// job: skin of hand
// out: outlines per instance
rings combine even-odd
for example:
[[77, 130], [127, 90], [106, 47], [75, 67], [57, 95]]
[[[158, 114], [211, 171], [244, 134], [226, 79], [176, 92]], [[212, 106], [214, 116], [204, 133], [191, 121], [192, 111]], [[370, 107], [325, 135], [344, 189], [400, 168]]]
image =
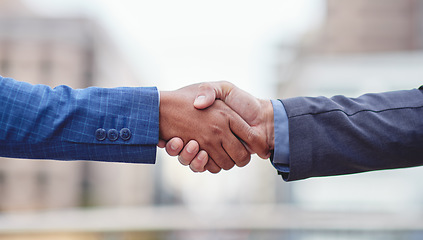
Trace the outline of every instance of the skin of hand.
[[[257, 135], [252, 128], [237, 114], [234, 111], [221, 101], [214, 101], [210, 106], [200, 111], [192, 106], [200, 85], [197, 84], [182, 88], [176, 91], [160, 92], [159, 125], [159, 136], [161, 140], [170, 141], [165, 145], [168, 146], [167, 151], [173, 154], [177, 151], [181, 142], [186, 145], [184, 150], [180, 156], [180, 160], [185, 157], [190, 157], [194, 156], [202, 162], [198, 163], [189, 164], [191, 168], [197, 169], [206, 162], [205, 166], [200, 170], [204, 171], [206, 169], [214, 173], [219, 172], [222, 168], [226, 170], [232, 168], [235, 164], [241, 167], [247, 165], [250, 159], [250, 154], [238, 138], [243, 139], [254, 139]], [[207, 153], [209, 157], [207, 162], [204, 160]], [[173, 140], [174, 136], [180, 138], [180, 140]], [[160, 141], [159, 146], [163, 146], [163, 141]], [[172, 148], [173, 143], [177, 148]], [[201, 149], [205, 151], [197, 152]]]
[[[201, 83], [198, 88], [198, 93], [195, 99], [194, 106], [198, 109], [204, 109], [210, 106], [217, 99], [222, 100], [243, 118], [259, 135], [256, 139], [260, 139], [266, 143], [266, 145], [245, 141], [244, 142], [251, 153], [257, 153], [260, 157], [265, 159], [270, 157], [270, 150], [274, 150], [274, 131], [273, 108], [271, 102], [268, 100], [257, 99], [248, 93], [240, 89], [231, 83], [224, 81], [219, 82]], [[180, 152], [179, 159], [180, 162], [185, 165], [189, 165], [194, 172], [200, 172], [204, 171], [204, 161], [192, 152], [188, 152], [188, 144], [184, 149], [176, 137], [169, 142], [175, 145]], [[192, 151], [192, 143], [190, 143], [190, 151]], [[165, 148], [170, 150], [170, 145]]]

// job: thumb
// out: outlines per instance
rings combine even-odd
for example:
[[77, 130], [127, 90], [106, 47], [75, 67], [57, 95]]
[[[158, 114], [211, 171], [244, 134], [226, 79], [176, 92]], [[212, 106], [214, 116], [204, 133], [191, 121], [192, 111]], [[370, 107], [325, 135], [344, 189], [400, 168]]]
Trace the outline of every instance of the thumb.
[[270, 157], [270, 150], [266, 140], [266, 136], [257, 131], [253, 128], [243, 119], [237, 114], [233, 114], [232, 118], [231, 118], [229, 123], [231, 131], [238, 137], [247, 148], [250, 153], [257, 153], [261, 158], [265, 159]]
[[216, 98], [216, 93], [214, 87], [209, 83], [201, 83], [198, 88], [198, 92], [194, 102], [194, 107], [198, 109], [204, 109], [212, 105], [214, 102]]

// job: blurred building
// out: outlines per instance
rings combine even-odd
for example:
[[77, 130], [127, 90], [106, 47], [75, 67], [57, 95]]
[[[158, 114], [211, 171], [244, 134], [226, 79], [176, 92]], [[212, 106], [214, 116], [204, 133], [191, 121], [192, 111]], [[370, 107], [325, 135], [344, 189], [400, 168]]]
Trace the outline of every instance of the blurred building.
[[[286, 46], [282, 48], [283, 56], [288, 52], [289, 58], [281, 59], [279, 95], [284, 96], [291, 96], [301, 94], [356, 94], [371, 90], [377, 85], [381, 91], [401, 87], [401, 83], [408, 81], [412, 85], [418, 81], [419, 69], [414, 67], [422, 61], [423, 37], [423, 0], [380, 0], [370, 1], [360, 0], [354, 1], [340, 0], [327, 0], [325, 20], [320, 28], [310, 32], [295, 46]], [[381, 82], [385, 87], [380, 88]], [[402, 76], [400, 81], [398, 75]]]
[[[0, 74], [22, 81], [38, 84], [46, 84], [52, 87], [63, 84], [76, 88], [84, 88], [90, 86], [112, 87], [119, 86], [140, 86], [141, 83], [109, 37], [96, 23], [91, 20], [83, 18], [48, 18], [31, 13], [20, 1], [8, 0], [0, 0]], [[0, 159], [0, 210], [18, 210], [72, 207], [84, 205], [129, 205], [150, 203], [153, 198], [153, 182], [152, 173], [147, 169], [132, 165], [85, 162], [42, 161], [7, 159]]]
[[422, 3], [420, 0], [406, 0], [402, 1], [394, 0], [382, 0], [370, 1], [360, 0], [354, 1], [340, 0], [328, 0], [326, 22], [323, 28], [322, 37], [320, 41], [321, 45], [315, 48], [320, 51], [327, 53], [359, 53], [372, 52], [395, 51], [408, 51], [423, 48], [422, 28], [423, 26]]

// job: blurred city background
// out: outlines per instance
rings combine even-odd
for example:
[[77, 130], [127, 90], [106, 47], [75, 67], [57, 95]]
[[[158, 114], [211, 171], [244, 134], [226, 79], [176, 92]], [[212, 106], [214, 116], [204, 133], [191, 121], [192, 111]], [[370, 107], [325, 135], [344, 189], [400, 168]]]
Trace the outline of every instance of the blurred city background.
[[[151, 1], [119, 0], [0, 0], [0, 75], [36, 84], [58, 85], [65, 84], [77, 88], [92, 86], [108, 87], [127, 86], [156, 86], [161, 90], [173, 90], [186, 85], [205, 81], [228, 80], [256, 96], [264, 99], [341, 94], [354, 97], [364, 93], [416, 88], [423, 84], [423, 0], [303, 0], [293, 1], [273, 0]], [[83, 161], [65, 162], [45, 160], [0, 159], [0, 240], [48, 239], [61, 240], [142, 240], [281, 239], [297, 240], [366, 239], [423, 239], [423, 168], [382, 171], [344, 176], [309, 179], [290, 183], [284, 182], [268, 161], [255, 157], [248, 166], [216, 174], [195, 174], [160, 149], [156, 165], [121, 164]]]

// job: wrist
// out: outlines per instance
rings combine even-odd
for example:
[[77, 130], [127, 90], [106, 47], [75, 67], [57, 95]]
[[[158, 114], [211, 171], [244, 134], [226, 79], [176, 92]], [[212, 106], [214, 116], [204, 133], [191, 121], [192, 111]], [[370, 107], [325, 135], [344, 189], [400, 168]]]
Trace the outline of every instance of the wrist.
[[166, 114], [168, 111], [169, 101], [171, 93], [168, 91], [160, 91], [160, 95], [159, 116], [159, 138], [161, 139], [165, 139], [164, 133], [168, 132], [166, 129], [168, 124], [167, 114]]
[[275, 142], [274, 131], [274, 117], [273, 106], [270, 100], [260, 100], [263, 114], [263, 118], [265, 125], [265, 131], [268, 145], [270, 150], [274, 149]]

